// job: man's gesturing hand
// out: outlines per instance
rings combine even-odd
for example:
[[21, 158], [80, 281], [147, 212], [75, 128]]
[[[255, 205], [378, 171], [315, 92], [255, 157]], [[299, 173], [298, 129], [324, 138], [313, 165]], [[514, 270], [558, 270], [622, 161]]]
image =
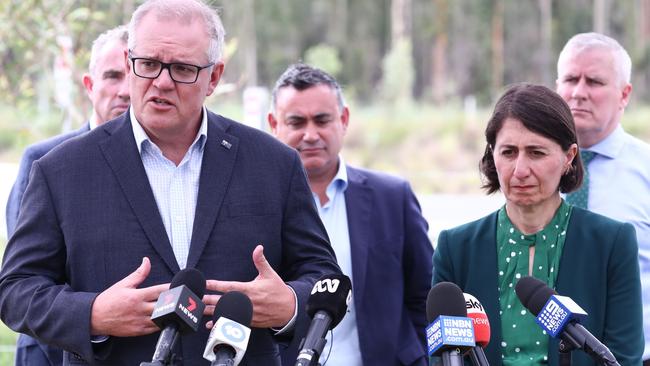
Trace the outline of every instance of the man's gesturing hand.
[[146, 335], [160, 330], [150, 319], [155, 304], [161, 292], [169, 289], [169, 284], [162, 284], [140, 289], [136, 288], [149, 276], [151, 265], [149, 259], [145, 257], [139, 267], [132, 273], [98, 295], [93, 303], [91, 311], [91, 335], [108, 335], [124, 337]]
[[[239, 291], [245, 294], [250, 298], [253, 305], [253, 315], [251, 326], [261, 328], [283, 328], [291, 319], [295, 311], [295, 303], [296, 299], [294, 293], [273, 269], [264, 256], [262, 245], [258, 245], [253, 252], [252, 258], [259, 275], [253, 281], [247, 282], [227, 281], [207, 280], [206, 290], [215, 291], [224, 293], [232, 291]], [[204, 300], [210, 313], [214, 310], [214, 306], [220, 297], [219, 295], [205, 295]]]

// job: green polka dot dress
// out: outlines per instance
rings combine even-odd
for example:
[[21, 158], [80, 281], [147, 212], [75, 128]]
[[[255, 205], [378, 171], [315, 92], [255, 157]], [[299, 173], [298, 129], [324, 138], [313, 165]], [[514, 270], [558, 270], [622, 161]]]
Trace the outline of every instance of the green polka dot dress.
[[507, 215], [504, 205], [498, 213], [497, 243], [500, 313], [502, 333], [501, 351], [504, 365], [524, 365], [547, 364], [548, 337], [536, 323], [535, 318], [521, 303], [515, 293], [515, 286], [520, 278], [529, 275], [529, 249], [532, 245], [536, 248], [533, 261], [532, 276], [545, 282], [552, 288], [554, 287], [563, 246], [565, 241], [567, 228], [571, 212], [571, 206], [563, 201], [548, 225], [540, 231], [534, 234], [525, 235], [515, 228]]

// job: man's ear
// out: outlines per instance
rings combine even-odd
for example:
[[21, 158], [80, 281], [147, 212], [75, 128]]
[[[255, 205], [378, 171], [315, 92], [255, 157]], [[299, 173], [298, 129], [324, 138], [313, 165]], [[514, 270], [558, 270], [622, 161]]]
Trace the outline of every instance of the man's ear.
[[82, 82], [87, 93], [89, 97], [91, 96], [94, 84], [92, 77], [87, 73], [82, 76]]
[[210, 96], [213, 93], [217, 86], [223, 73], [225, 67], [223, 62], [219, 61], [218, 62], [217, 61], [213, 67], [212, 65], [212, 70], [210, 75], [210, 79], [208, 89], [206, 96]]
[[269, 112], [267, 115], [267, 121], [269, 125], [269, 127], [273, 135], [277, 136], [277, 128], [278, 122], [272, 112]]
[[349, 123], [349, 116], [350, 118], [349, 108], [346, 106], [345, 105], [341, 114], [341, 120], [343, 127], [344, 131], [348, 131], [347, 130]]

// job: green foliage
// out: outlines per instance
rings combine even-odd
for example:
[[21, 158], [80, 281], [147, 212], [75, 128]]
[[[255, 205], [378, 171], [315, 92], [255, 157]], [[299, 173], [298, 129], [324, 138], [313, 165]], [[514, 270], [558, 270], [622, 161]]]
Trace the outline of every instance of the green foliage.
[[305, 53], [305, 62], [310, 65], [321, 69], [333, 76], [337, 78], [342, 68], [342, 64], [338, 54], [337, 49], [329, 45], [324, 44], [320, 44], [308, 49]]

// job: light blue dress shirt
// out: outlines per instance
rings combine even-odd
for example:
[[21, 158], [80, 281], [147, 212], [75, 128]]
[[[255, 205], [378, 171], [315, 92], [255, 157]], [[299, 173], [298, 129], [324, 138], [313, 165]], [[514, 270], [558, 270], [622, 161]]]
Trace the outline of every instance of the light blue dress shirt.
[[[207, 136], [207, 109], [203, 107], [201, 124], [196, 137], [178, 166], [163, 155], [161, 150], [150, 139], [136, 118], [131, 107], [130, 116], [132, 128], [137, 146], [161, 217], [175, 256], [180, 269], [185, 269], [187, 262], [193, 229], [204, 149]], [[293, 329], [297, 316], [298, 307], [297, 296], [291, 287], [287, 286], [293, 293], [295, 305], [294, 314], [288, 323], [280, 329], [270, 328], [277, 334], [283, 334]]]
[[621, 125], [605, 139], [585, 150], [598, 153], [588, 166], [590, 178], [588, 205], [589, 210], [623, 222], [629, 222], [635, 227], [639, 249], [639, 262], [641, 279], [645, 343], [644, 360], [650, 359], [650, 146], [625, 132]]
[[130, 109], [131, 124], [138, 149], [161, 217], [178, 264], [182, 270], [186, 267], [193, 227], [204, 148], [207, 137], [207, 113], [204, 107], [200, 127], [196, 137], [178, 166], [163, 155], [161, 150], [151, 141], [136, 118], [132, 109]]
[[[348, 185], [348, 181], [346, 167], [342, 157], [339, 157], [339, 167], [337, 173], [325, 190], [329, 201], [321, 206], [318, 195], [313, 193], [314, 200], [318, 209], [319, 215], [325, 227], [337, 258], [338, 263], [343, 273], [351, 278], [354, 288], [354, 279], [352, 275], [352, 264], [346, 205], [344, 193]], [[351, 299], [348, 312], [340, 323], [328, 335], [328, 342], [320, 359], [321, 364], [327, 359], [327, 365], [336, 366], [342, 365], [349, 366], [363, 366], [360, 350], [354, 303], [354, 299]], [[331, 345], [331, 353], [328, 351]], [[333, 338], [329, 335], [333, 334]]]

